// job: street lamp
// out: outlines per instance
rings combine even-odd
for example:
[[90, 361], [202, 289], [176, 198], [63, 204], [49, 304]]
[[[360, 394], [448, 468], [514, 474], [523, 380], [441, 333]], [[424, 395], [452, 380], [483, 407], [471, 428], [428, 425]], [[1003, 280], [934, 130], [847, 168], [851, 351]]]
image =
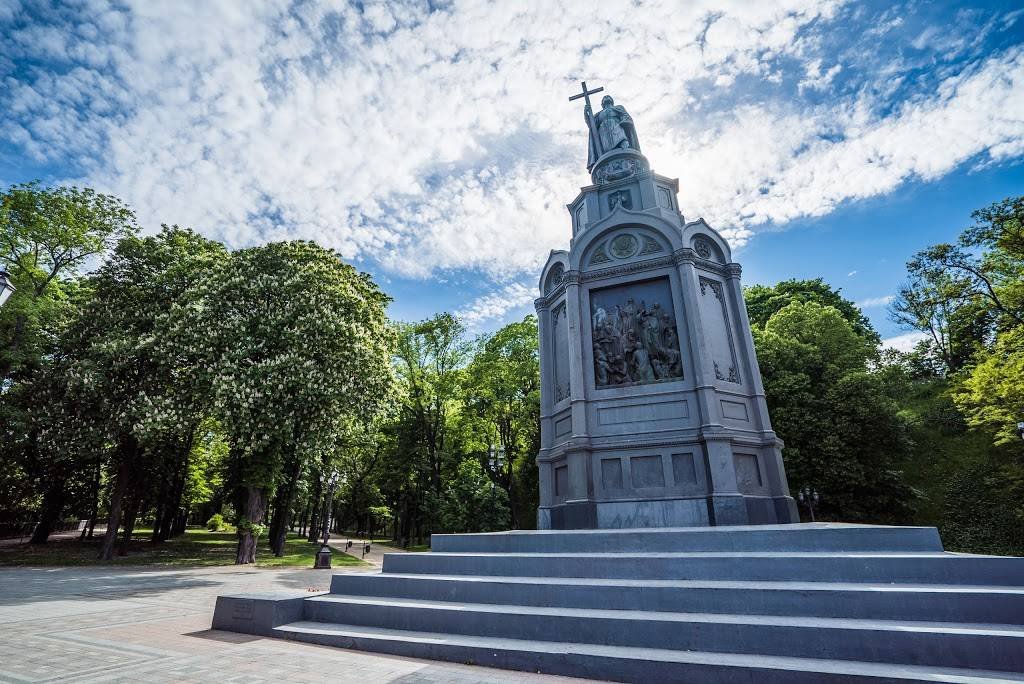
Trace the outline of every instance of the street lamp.
[[0, 307], [4, 304], [16, 289], [11, 282], [11, 278], [10, 273], [5, 270], [0, 270]]
[[332, 554], [328, 543], [330, 534], [331, 522], [332, 502], [334, 491], [338, 483], [340, 475], [335, 469], [328, 478], [325, 489], [325, 504], [323, 514], [323, 526], [322, 531], [323, 539], [321, 547], [315, 556], [314, 569], [331, 569]]
[[820, 499], [819, 493], [813, 487], [805, 486], [798, 491], [797, 498], [800, 503], [807, 506], [810, 513], [811, 521], [815, 523], [814, 507], [819, 503]]

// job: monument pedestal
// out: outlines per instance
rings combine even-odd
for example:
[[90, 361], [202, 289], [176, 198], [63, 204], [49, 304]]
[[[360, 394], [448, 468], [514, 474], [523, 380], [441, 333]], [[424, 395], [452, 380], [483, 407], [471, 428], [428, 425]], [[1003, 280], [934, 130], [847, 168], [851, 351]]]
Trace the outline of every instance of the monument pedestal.
[[635, 149], [615, 149], [599, 157], [592, 168], [593, 182], [568, 207], [574, 228], [569, 251], [552, 251], [540, 279], [541, 296], [535, 301], [541, 336], [541, 424], [539, 529], [619, 528], [790, 523], [799, 519], [789, 492], [781, 457], [781, 442], [772, 431], [740, 284], [740, 266], [732, 261], [728, 244], [702, 220], [686, 223], [677, 205], [678, 182], [652, 172], [645, 157]]
[[542, 531], [432, 536], [433, 552], [385, 554], [382, 572], [335, 574], [329, 593], [222, 596], [217, 599], [213, 628], [376, 652], [536, 672], [627, 682], [936, 682], [1024, 682], [1024, 559], [944, 553], [935, 528], [813, 524], [753, 526]]

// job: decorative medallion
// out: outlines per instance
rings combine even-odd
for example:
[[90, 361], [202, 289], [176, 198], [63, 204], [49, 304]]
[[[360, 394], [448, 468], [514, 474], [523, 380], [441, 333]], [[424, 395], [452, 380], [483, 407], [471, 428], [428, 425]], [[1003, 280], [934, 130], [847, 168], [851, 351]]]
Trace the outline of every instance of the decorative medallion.
[[694, 241], [694, 248], [699, 256], [705, 259], [712, 259], [712, 250], [711, 245], [705, 238], [696, 238]]
[[564, 278], [564, 266], [560, 263], [556, 263], [551, 269], [546, 279], [544, 291], [544, 295], [548, 295], [560, 285]]
[[612, 256], [621, 259], [627, 258], [633, 256], [637, 251], [639, 247], [639, 243], [636, 237], [627, 233], [616, 236], [609, 244], [609, 250]]

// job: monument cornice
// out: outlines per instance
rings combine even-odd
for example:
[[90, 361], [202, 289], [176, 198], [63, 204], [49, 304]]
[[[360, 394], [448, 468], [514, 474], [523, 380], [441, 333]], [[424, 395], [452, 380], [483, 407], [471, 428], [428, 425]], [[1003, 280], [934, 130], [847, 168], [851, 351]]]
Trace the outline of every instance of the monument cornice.
[[609, 268], [586, 272], [582, 274], [582, 282], [624, 275], [673, 266], [674, 262], [672, 257], [668, 256], [647, 260], [629, 263]]

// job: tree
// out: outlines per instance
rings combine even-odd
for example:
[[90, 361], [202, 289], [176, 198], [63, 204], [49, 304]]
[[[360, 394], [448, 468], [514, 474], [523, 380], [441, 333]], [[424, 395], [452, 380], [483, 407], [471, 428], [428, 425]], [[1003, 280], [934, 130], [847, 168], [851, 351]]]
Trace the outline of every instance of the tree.
[[0, 385], [9, 380], [11, 373], [40, 355], [48, 335], [53, 336], [55, 323], [67, 314], [68, 280], [90, 261], [102, 255], [121, 239], [136, 230], [134, 213], [118, 199], [86, 188], [68, 187], [45, 188], [34, 182], [13, 186], [0, 196], [0, 263], [10, 272], [17, 290], [0, 313]]
[[1024, 196], [1004, 200], [972, 213], [976, 223], [962, 233], [956, 244], [938, 244], [918, 252], [907, 264], [909, 279], [889, 309], [894, 322], [930, 335], [921, 352], [939, 357], [945, 374], [953, 374], [970, 365], [975, 354], [990, 344], [998, 333], [1024, 324]]
[[404, 538], [414, 533], [419, 540], [423, 533], [421, 516], [426, 492], [431, 492], [435, 498], [440, 495], [446, 456], [451, 458], [449, 430], [460, 407], [464, 367], [470, 355], [471, 346], [465, 339], [465, 328], [458, 319], [449, 313], [442, 313], [433, 318], [414, 324], [399, 324], [397, 345], [394, 361], [403, 397], [402, 411], [394, 428], [397, 453], [392, 465], [401, 464], [391, 477], [392, 507], [396, 514]]
[[771, 317], [793, 302], [812, 302], [825, 306], [830, 306], [837, 310], [858, 335], [876, 344], [880, 343], [880, 338], [862, 311], [852, 302], [842, 297], [841, 290], [833, 288], [818, 277], [812, 280], [803, 280], [793, 279], [780, 282], [773, 286], [755, 285], [744, 288], [744, 297], [751, 325], [763, 328]]
[[100, 558], [111, 558], [119, 525], [125, 524], [121, 552], [125, 554], [137, 516], [156, 497], [164, 510], [178, 509], [195, 432], [204, 416], [195, 382], [195, 369], [184, 363], [179, 350], [163, 341], [159, 328], [190, 290], [194, 278], [226, 258], [223, 247], [187, 229], [165, 226], [159, 234], [144, 238], [131, 236], [121, 239], [110, 258], [89, 278], [92, 294], [61, 343], [68, 365], [65, 383], [76, 405], [90, 407], [92, 420], [78, 420], [75, 424], [98, 430], [113, 447], [109, 467], [113, 484], [109, 493], [109, 515]]
[[795, 490], [810, 484], [823, 494], [821, 513], [828, 519], [874, 522], [901, 522], [909, 517], [916, 494], [904, 483], [900, 467], [909, 455], [910, 443], [898, 410], [879, 375], [868, 370], [868, 361], [876, 356], [873, 344], [858, 333], [837, 308], [812, 302], [793, 301], [771, 316], [762, 328], [755, 326], [753, 330], [774, 429], [786, 443], [783, 453], [790, 485]]
[[166, 338], [181, 346], [202, 371], [202, 381], [230, 441], [229, 479], [235, 489], [239, 542], [236, 563], [254, 563], [257, 539], [264, 530], [265, 512], [276, 487], [294, 474], [283, 471], [286, 463], [303, 465], [336, 450], [351, 420], [370, 421], [385, 407], [391, 394], [392, 377], [390, 361], [395, 338], [385, 316], [386, 297], [368, 276], [343, 263], [337, 254], [307, 241], [274, 243], [232, 253], [231, 258], [210, 271], [198, 284], [195, 296], [169, 320]]
[[[539, 371], [538, 330], [536, 316], [529, 315], [522, 321], [509, 324], [481, 340], [476, 354], [468, 365], [464, 381], [465, 399], [468, 411], [484, 424], [487, 447], [498, 447], [504, 454], [504, 462], [499, 464], [496, 459], [486, 459], [484, 466], [496, 482], [507, 492], [510, 502], [520, 502], [521, 516], [529, 516], [528, 510], [537, 507], [537, 493], [536, 455], [539, 450]], [[519, 527], [514, 504], [510, 509], [510, 527]]]

